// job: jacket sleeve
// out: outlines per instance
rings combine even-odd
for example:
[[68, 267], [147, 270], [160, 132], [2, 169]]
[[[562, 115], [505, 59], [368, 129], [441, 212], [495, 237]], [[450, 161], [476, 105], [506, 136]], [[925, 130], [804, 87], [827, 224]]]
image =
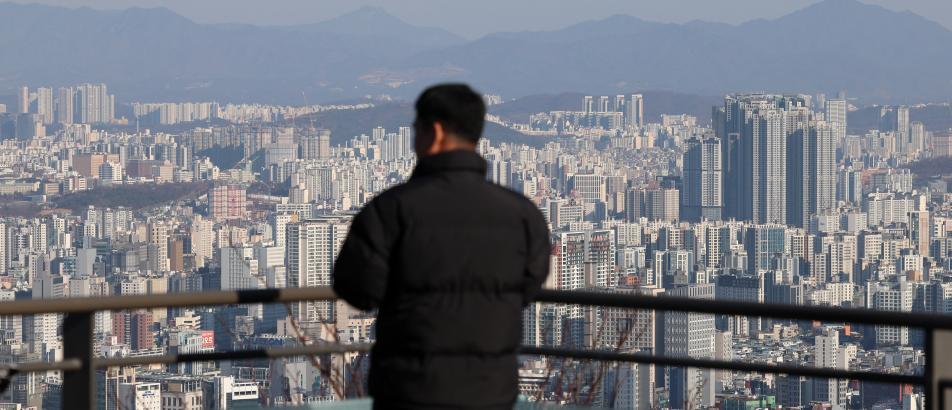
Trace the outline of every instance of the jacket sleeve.
[[525, 296], [523, 302], [524, 307], [534, 301], [536, 296], [549, 274], [551, 253], [550, 235], [546, 221], [539, 210], [532, 203], [527, 220], [527, 230], [528, 248], [525, 275]]
[[[389, 262], [395, 234], [393, 227], [397, 223], [393, 218], [393, 209], [382, 204], [382, 200], [378, 197], [367, 205], [353, 220], [346, 239], [336, 259], [333, 274], [333, 288], [339, 297], [355, 307], [364, 310], [371, 310], [377, 308], [384, 297], [390, 271]], [[385, 211], [389, 208], [390, 212]]]

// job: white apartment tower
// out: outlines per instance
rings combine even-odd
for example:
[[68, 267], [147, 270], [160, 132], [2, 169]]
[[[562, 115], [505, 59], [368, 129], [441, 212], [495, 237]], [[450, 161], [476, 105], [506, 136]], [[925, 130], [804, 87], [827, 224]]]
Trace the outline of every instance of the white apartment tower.
[[42, 87], [37, 89], [36, 96], [36, 102], [37, 106], [36, 111], [44, 125], [52, 124], [54, 120], [54, 97], [52, 88], [46, 88]]
[[825, 119], [830, 125], [833, 130], [834, 141], [838, 143], [842, 141], [846, 137], [847, 129], [847, 103], [845, 99], [830, 99], [825, 102]]
[[628, 124], [635, 128], [639, 128], [645, 125], [645, 119], [643, 95], [641, 94], [632, 94], [628, 106]]
[[[286, 249], [287, 283], [288, 287], [308, 287], [331, 286], [333, 265], [346, 236], [350, 221], [348, 217], [330, 216], [287, 224], [286, 239]], [[292, 306], [292, 312], [298, 321], [307, 322], [334, 321], [333, 302], [302, 302]]]

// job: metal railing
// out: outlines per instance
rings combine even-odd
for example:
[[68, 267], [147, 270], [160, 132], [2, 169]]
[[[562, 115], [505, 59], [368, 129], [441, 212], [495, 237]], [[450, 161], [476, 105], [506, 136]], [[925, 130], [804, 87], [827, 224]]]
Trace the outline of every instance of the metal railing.
[[[800, 376], [922, 386], [927, 409], [945, 409], [945, 391], [952, 389], [952, 315], [827, 307], [705, 300], [681, 297], [636, 295], [600, 292], [543, 290], [537, 297], [537, 302], [738, 316], [769, 317], [783, 319], [911, 327], [925, 329], [925, 362], [922, 374], [910, 375], [800, 366], [662, 356], [604, 350], [577, 350], [554, 347], [524, 346], [519, 352], [525, 355], [541, 355], [588, 360], [626, 362], [674, 367], [688, 367]], [[104, 297], [12, 301], [0, 303], [0, 315], [23, 315], [53, 313], [66, 313], [63, 325], [64, 355], [61, 361], [22, 363], [9, 366], [7, 383], [12, 373], [57, 370], [63, 371], [63, 402], [75, 406], [86, 402], [85, 408], [96, 408], [96, 369], [119, 366], [275, 358], [369, 351], [371, 344], [321, 344], [227, 352], [192, 353], [118, 358], [95, 358], [93, 348], [93, 314], [99, 311], [176, 307], [316, 301], [330, 301], [336, 299], [332, 289], [319, 287]]]
[[[613, 351], [584, 351], [546, 347], [523, 347], [522, 353], [607, 361], [629, 362], [674, 367], [692, 367], [755, 373], [768, 373], [821, 378], [853, 380], [882, 383], [917, 385], [922, 386], [925, 399], [925, 409], [945, 409], [945, 392], [952, 390], [952, 315], [862, 309], [698, 299], [694, 298], [581, 291], [562, 291], [544, 290], [537, 297], [538, 302], [624, 308], [673, 312], [685, 312], [735, 316], [766, 317], [782, 319], [921, 328], [925, 331], [924, 353], [926, 361], [921, 374], [911, 375], [780, 364], [756, 363], [680, 357], [669, 357], [637, 353], [620, 353]], [[936, 346], [949, 346], [951, 351], [937, 350]]]

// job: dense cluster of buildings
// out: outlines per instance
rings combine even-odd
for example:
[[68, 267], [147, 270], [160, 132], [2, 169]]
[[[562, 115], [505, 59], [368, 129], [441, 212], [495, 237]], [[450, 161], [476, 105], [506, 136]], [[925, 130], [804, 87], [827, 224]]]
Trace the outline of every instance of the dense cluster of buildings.
[[[710, 126], [684, 114], [646, 118], [642, 95], [585, 98], [581, 110], [534, 115], [525, 127], [558, 134], [533, 146], [482, 141], [477, 148], [488, 164], [487, 179], [531, 197], [548, 220], [552, 236], [552, 269], [546, 286], [557, 289], [905, 311], [952, 312], [952, 196], [946, 179], [918, 180], [903, 164], [944, 154], [946, 135], [928, 132], [902, 107], [883, 107], [880, 127], [855, 136], [847, 132], [848, 100], [796, 95], [731, 95], [715, 108]], [[376, 129], [334, 146], [329, 132], [291, 121], [201, 127], [182, 132], [110, 132], [76, 122], [47, 133], [0, 142], [0, 184], [21, 184], [7, 193], [43, 208], [35, 214], [0, 219], [0, 299], [7, 300], [330, 285], [333, 261], [355, 212], [381, 191], [410, 177], [415, 163], [410, 128]], [[923, 366], [923, 334], [915, 329], [590, 307], [535, 304], [524, 311], [524, 343], [766, 363], [802, 363], [841, 369], [912, 373]], [[624, 408], [887, 408], [920, 404], [920, 394], [910, 387], [633, 364], [582, 364], [525, 356], [520, 372], [522, 393], [527, 400]], [[374, 317], [337, 301], [97, 313], [95, 324], [95, 351], [109, 357], [289, 346], [312, 341], [373, 342]], [[101, 372], [103, 408], [153, 409], [230, 408], [339, 400], [360, 395], [367, 357], [352, 353], [311, 359], [259, 360], [117, 368]], [[62, 355], [61, 314], [0, 318], [0, 350], [10, 362], [51, 360]], [[75, 211], [54, 208], [57, 198], [82, 191], [115, 192], [137, 185], [166, 187], [192, 183], [200, 193], [180, 198], [162, 198], [145, 208], [91, 205]], [[56, 405], [63, 380], [57, 372], [17, 375], [0, 401], [40, 407]], [[198, 104], [172, 106], [178, 119], [227, 109]], [[235, 152], [241, 160], [225, 167], [215, 152]], [[143, 104], [136, 107], [149, 116], [156, 107]]]
[[83, 85], [56, 88], [42, 87], [32, 90], [27, 87], [18, 88], [16, 96], [16, 106], [9, 110], [5, 106], [0, 108], [0, 139], [27, 139], [46, 136], [46, 127], [56, 124], [111, 124], [116, 118], [116, 105], [115, 96], [108, 93], [106, 84], [81, 84]]
[[598, 135], [615, 130], [628, 129], [638, 129], [645, 125], [644, 99], [642, 94], [618, 95], [612, 99], [608, 96], [600, 96], [597, 100], [592, 96], [585, 96], [580, 111], [554, 111], [532, 115], [529, 119], [529, 129], [539, 131], [551, 130], [563, 134]]
[[[552, 289], [574, 289], [757, 302], [857, 307], [891, 311], [949, 312], [949, 199], [947, 180], [918, 181], [902, 164], [943, 153], [933, 150], [934, 137], [919, 123], [909, 121], [908, 107], [883, 107], [880, 129], [858, 136], [846, 134], [847, 100], [814, 98], [809, 96], [752, 94], [727, 96], [723, 106], [714, 107], [712, 127], [697, 127], [689, 118], [664, 116], [662, 123], [632, 128], [623, 115], [620, 123], [582, 125], [595, 128], [570, 130], [577, 135], [608, 135], [612, 144], [606, 149], [563, 146], [553, 165], [561, 172], [547, 175], [546, 160], [538, 158], [510, 166], [519, 171], [511, 185], [538, 201], [554, 232]], [[525, 343], [650, 353], [668, 356], [775, 363], [808, 363], [821, 367], [909, 373], [921, 366], [923, 336], [918, 330], [893, 327], [783, 321], [760, 318], [538, 305], [526, 311]], [[660, 368], [631, 364], [563, 368], [541, 360], [526, 362], [524, 392], [540, 400], [591, 402], [621, 408], [730, 408], [737, 400], [787, 408], [869, 408], [875, 405], [921, 408], [920, 397], [904, 386], [866, 386], [837, 381], [785, 377], [740, 375], [715, 370]], [[592, 391], [580, 399], [552, 385], [576, 383], [581, 377]], [[547, 368], [548, 380], [538, 380], [539, 368]], [[610, 112], [605, 96], [597, 111]], [[637, 156], [647, 149], [654, 161]], [[625, 377], [620, 385], [603, 382]]]
[[[216, 102], [185, 102], [151, 103], [136, 102], [126, 105], [118, 104], [115, 95], [109, 93], [107, 84], [83, 84], [56, 88], [50, 87], [21, 87], [16, 90], [15, 105], [0, 104], [0, 139], [17, 139], [26, 140], [36, 137], [45, 137], [47, 133], [54, 134], [61, 129], [80, 124], [106, 125], [131, 123], [142, 127], [175, 125], [184, 123], [207, 122], [218, 120], [238, 124], [279, 122], [326, 111], [359, 110], [373, 107], [373, 103], [333, 104], [320, 104], [297, 106], [254, 104], [220, 104]], [[124, 118], [127, 114], [131, 119]]]
[[254, 104], [222, 104], [211, 102], [195, 103], [191, 102], [173, 103], [137, 103], [131, 103], [132, 115], [140, 125], [171, 125], [194, 122], [209, 121], [218, 119], [234, 123], [267, 123], [284, 120], [326, 111], [343, 110], [359, 110], [373, 107], [372, 103], [316, 105], [298, 107], [292, 106], [281, 106]]

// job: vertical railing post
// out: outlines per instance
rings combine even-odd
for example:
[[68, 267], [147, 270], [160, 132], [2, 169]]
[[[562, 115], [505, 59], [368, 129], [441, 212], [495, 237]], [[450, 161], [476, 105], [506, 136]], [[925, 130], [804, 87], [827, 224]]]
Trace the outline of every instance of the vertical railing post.
[[924, 336], [924, 347], [925, 363], [923, 369], [923, 374], [925, 378], [925, 383], [923, 390], [923, 399], [925, 409], [937, 409], [945, 405], [940, 398], [942, 394], [936, 395], [937, 388], [934, 377], [935, 357], [935, 339], [935, 329], [929, 328], [922, 329]]
[[947, 388], [952, 380], [952, 336], [952, 330], [940, 329], [927, 329], [926, 334], [926, 344], [925, 348], [926, 360], [925, 370], [926, 384], [924, 391], [925, 408], [931, 410], [944, 410], [950, 396], [952, 389]]
[[65, 408], [73, 408], [96, 409], [96, 371], [92, 362], [94, 353], [93, 346], [93, 313], [89, 312], [67, 314], [63, 323], [63, 347], [64, 359], [77, 359], [83, 364], [79, 370], [64, 372], [62, 401]]

